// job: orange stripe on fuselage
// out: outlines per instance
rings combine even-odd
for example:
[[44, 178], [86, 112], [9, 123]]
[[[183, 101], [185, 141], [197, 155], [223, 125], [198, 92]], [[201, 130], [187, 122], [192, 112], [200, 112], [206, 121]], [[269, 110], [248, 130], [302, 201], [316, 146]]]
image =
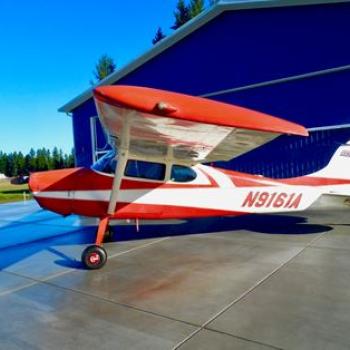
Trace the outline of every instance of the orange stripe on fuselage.
[[350, 184], [350, 180], [343, 179], [329, 178], [325, 178], [309, 176], [303, 176], [305, 177], [301, 177], [286, 179], [282, 179], [278, 181], [282, 184], [295, 185], [319, 186], [336, 185], [339, 185]]
[[[255, 187], [272, 186], [291, 185], [314, 186], [341, 185], [350, 184], [350, 180], [344, 179], [316, 177], [312, 176], [304, 176], [292, 178], [280, 179], [276, 179], [255, 175], [237, 172], [224, 169], [219, 169], [227, 175], [230, 176], [232, 180], [237, 187]], [[263, 182], [270, 182], [267, 184]]]

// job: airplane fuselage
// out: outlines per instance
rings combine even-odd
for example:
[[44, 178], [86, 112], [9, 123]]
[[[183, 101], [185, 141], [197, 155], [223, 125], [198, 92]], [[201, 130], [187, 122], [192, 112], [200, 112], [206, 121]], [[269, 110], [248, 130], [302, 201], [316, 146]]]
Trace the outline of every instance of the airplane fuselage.
[[[115, 213], [111, 217], [118, 219], [173, 219], [218, 216], [234, 216], [255, 213], [279, 213], [303, 211], [310, 207], [322, 194], [333, 193], [339, 185], [349, 196], [344, 198], [344, 203], [350, 198], [350, 180], [329, 179], [305, 176], [296, 178], [279, 180], [215, 168], [209, 166], [197, 165], [191, 168], [196, 172], [196, 177], [189, 182], [161, 181], [123, 176]], [[63, 215], [74, 214], [101, 218], [107, 216], [108, 204], [110, 199], [114, 174], [108, 174], [85, 168], [74, 168], [31, 174], [30, 185], [35, 198], [42, 207]]]

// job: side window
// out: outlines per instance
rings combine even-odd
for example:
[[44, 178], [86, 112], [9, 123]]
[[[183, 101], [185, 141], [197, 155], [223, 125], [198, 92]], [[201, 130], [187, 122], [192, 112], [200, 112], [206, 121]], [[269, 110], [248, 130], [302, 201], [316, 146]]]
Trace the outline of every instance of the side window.
[[189, 167], [178, 165], [174, 165], [172, 166], [171, 175], [171, 180], [175, 182], [189, 182], [194, 180], [197, 176], [196, 172], [191, 168]]
[[143, 178], [147, 179], [156, 180], [164, 180], [166, 167], [165, 164], [149, 162], [144, 161], [132, 160], [128, 160], [125, 171], [125, 175], [129, 177]]

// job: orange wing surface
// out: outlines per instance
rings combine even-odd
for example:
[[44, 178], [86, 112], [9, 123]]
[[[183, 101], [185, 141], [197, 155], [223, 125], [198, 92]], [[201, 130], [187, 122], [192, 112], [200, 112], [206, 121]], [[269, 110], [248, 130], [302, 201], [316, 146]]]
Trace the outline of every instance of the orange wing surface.
[[94, 89], [94, 95], [99, 117], [110, 139], [117, 147], [121, 145], [121, 139], [126, 137], [129, 151], [132, 155], [143, 157], [164, 157], [168, 155], [171, 148], [171, 156], [176, 160], [187, 163], [229, 160], [273, 139], [281, 134], [308, 136], [308, 132], [303, 126], [256, 111], [203, 98], [149, 88], [130, 86], [102, 86]]

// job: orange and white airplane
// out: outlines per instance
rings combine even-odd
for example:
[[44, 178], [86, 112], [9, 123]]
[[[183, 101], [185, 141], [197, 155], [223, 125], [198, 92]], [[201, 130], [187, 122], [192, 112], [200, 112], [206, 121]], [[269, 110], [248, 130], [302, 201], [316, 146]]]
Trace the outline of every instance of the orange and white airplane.
[[255, 111], [206, 99], [154, 89], [128, 86], [105, 86], [94, 89], [94, 96], [100, 120], [107, 134], [112, 150], [100, 159], [90, 168], [77, 168], [43, 172], [30, 175], [29, 185], [40, 206], [63, 215], [73, 214], [100, 218], [95, 244], [86, 248], [82, 255], [82, 261], [88, 269], [99, 269], [107, 262], [107, 254], [102, 245], [108, 230], [109, 220], [116, 219], [144, 220], [175, 219], [217, 216], [234, 216], [255, 213], [293, 213], [324, 205], [331, 197], [336, 205], [348, 205], [350, 198], [350, 142], [339, 148], [326, 168], [308, 176], [280, 180], [215, 168], [203, 164], [218, 161], [229, 160], [271, 140], [282, 134], [308, 136], [307, 130], [299, 125]]

